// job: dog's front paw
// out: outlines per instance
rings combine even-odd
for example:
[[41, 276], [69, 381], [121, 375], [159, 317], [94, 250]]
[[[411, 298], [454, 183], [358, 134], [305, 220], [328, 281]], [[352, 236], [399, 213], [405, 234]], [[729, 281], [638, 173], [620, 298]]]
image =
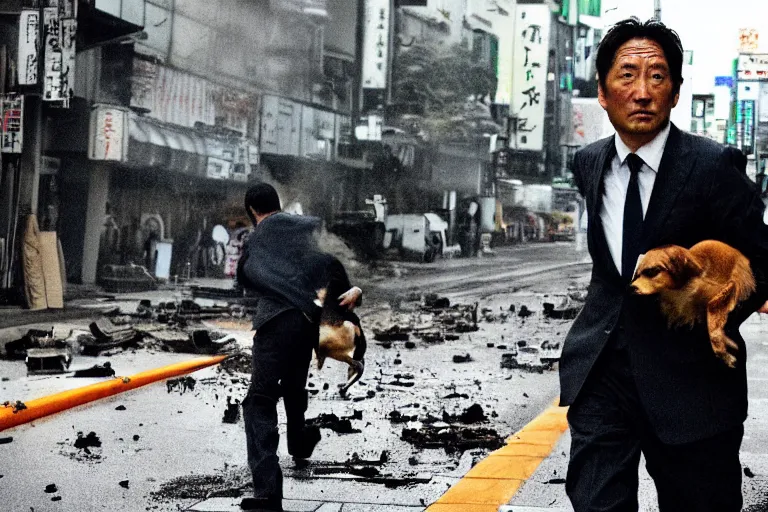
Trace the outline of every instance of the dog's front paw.
[[718, 355], [729, 368], [736, 368], [737, 358], [731, 354], [727, 352]]

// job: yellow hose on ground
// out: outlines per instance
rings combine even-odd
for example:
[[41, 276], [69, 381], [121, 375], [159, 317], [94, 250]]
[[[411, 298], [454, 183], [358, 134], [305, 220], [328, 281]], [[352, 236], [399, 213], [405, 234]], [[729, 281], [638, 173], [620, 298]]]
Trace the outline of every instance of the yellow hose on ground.
[[8, 429], [34, 420], [49, 415], [99, 399], [104, 398], [162, 380], [193, 372], [219, 363], [229, 356], [211, 356], [173, 364], [139, 373], [130, 377], [118, 377], [105, 381], [32, 400], [25, 403], [26, 408], [21, 409], [12, 404], [0, 407], [0, 431]]

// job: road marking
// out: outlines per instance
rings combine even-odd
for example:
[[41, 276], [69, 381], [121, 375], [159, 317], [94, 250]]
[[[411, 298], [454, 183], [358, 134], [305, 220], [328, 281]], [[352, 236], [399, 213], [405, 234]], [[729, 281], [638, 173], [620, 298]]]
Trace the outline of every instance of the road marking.
[[129, 377], [118, 377], [86, 386], [69, 390], [29, 401], [23, 404], [27, 407], [18, 411], [13, 403], [5, 406], [0, 405], [0, 431], [10, 428], [93, 401], [159, 381], [190, 373], [221, 362], [229, 356], [213, 356], [200, 358], [173, 364], [139, 373]]
[[[507, 438], [505, 446], [489, 454], [489, 456], [475, 466], [458, 482], [449, 489], [434, 503], [427, 508], [425, 512], [498, 512], [500, 506], [506, 506], [525, 481], [532, 476], [542, 461], [547, 458], [562, 435], [567, 429], [566, 408], [553, 405], [544, 411], [519, 431]], [[508, 510], [516, 511], [517, 507]]]

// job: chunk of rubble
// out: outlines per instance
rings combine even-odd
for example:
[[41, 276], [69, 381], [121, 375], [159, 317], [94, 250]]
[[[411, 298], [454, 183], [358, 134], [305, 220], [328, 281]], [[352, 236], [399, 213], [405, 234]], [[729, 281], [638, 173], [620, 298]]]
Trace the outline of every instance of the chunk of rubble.
[[464, 363], [472, 361], [472, 357], [468, 352], [467, 354], [461, 355], [454, 355], [453, 358], [453, 362], [458, 364], [460, 363]]
[[224, 423], [231, 424], [235, 424], [239, 421], [240, 415], [240, 407], [238, 399], [232, 402], [230, 395], [227, 398], [227, 407], [224, 413], [222, 421]]
[[327, 414], [321, 414], [314, 418], [306, 419], [306, 426], [315, 426], [321, 428], [329, 429], [339, 434], [350, 434], [359, 433], [362, 431], [352, 427], [351, 420], [362, 420], [362, 411], [355, 410], [352, 416], [340, 417], [333, 413]]
[[197, 382], [196, 379], [190, 376], [189, 376], [166, 380], [167, 392], [170, 393], [177, 390], [182, 394], [188, 391], [194, 391]]
[[374, 331], [374, 340], [383, 342], [396, 341], [409, 341], [411, 329], [406, 327], [402, 327], [398, 325], [394, 325], [383, 331]]
[[463, 451], [469, 449], [479, 448], [496, 449], [504, 445], [504, 439], [493, 429], [450, 425], [446, 426], [434, 425], [426, 425], [419, 429], [403, 429], [401, 439], [419, 448], [442, 448], [449, 454]]
[[89, 368], [78, 370], [74, 372], [73, 376], [78, 378], [93, 377], [111, 377], [115, 376], [115, 370], [111, 367], [111, 363], [107, 361], [102, 365], [97, 364]]
[[556, 307], [554, 303], [545, 302], [543, 305], [543, 317], [558, 320], [571, 320], [576, 318], [581, 310], [583, 306], [566, 306]]
[[124, 325], [115, 325], [112, 321], [107, 318], [101, 318], [89, 325], [92, 336], [79, 336], [78, 341], [80, 345], [82, 354], [94, 356], [104, 351], [116, 348], [125, 348], [136, 344], [141, 339], [142, 335], [134, 329], [132, 325], [128, 324]]

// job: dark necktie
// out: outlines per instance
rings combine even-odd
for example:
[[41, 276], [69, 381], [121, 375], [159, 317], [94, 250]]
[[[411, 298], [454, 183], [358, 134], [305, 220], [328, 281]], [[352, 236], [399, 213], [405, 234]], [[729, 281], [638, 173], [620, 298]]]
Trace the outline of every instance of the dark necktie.
[[625, 201], [623, 223], [622, 268], [622, 276], [627, 281], [631, 280], [640, 252], [640, 242], [643, 220], [643, 212], [638, 180], [644, 161], [633, 153], [628, 155], [626, 161], [630, 170], [630, 178]]

